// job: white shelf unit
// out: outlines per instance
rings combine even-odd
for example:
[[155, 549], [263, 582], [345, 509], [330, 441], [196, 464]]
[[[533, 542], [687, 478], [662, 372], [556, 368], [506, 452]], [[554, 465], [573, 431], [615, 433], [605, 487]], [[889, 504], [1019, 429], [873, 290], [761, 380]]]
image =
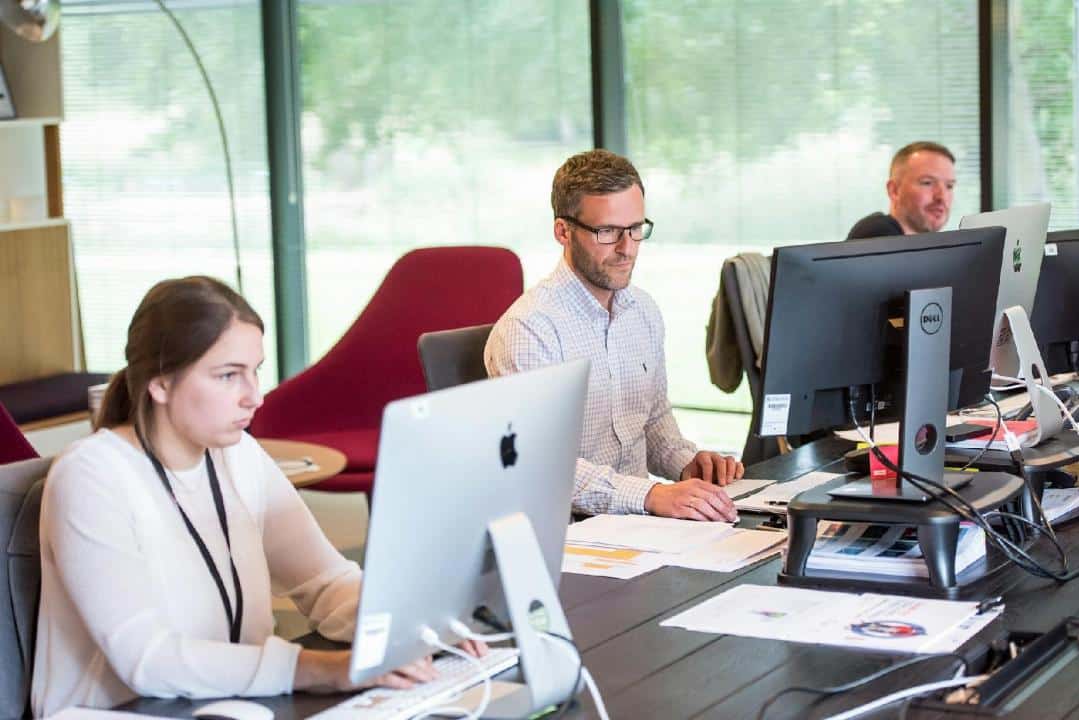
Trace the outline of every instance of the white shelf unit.
[[66, 218], [46, 218], [36, 221], [0, 223], [0, 233], [39, 229], [65, 226], [69, 223]]
[[70, 230], [63, 211], [59, 133], [63, 116], [59, 32], [44, 43], [29, 43], [4, 27], [0, 27], [0, 60], [17, 115], [16, 119], [0, 120], [0, 279], [0, 304], [7, 312], [0, 314], [0, 336], [6, 339], [0, 347], [0, 383], [9, 383], [82, 369], [81, 334], [73, 268]]
[[6, 170], [0, 174], [0, 225], [35, 223], [49, 219], [49, 204], [46, 159], [46, 140], [44, 126], [30, 122], [23, 122], [16, 125], [0, 124], [0, 167]]
[[0, 120], [0, 132], [9, 129], [29, 127], [42, 128], [45, 126], [54, 125], [58, 126], [61, 122], [61, 118], [57, 116], [47, 116], [43, 117], [18, 118]]

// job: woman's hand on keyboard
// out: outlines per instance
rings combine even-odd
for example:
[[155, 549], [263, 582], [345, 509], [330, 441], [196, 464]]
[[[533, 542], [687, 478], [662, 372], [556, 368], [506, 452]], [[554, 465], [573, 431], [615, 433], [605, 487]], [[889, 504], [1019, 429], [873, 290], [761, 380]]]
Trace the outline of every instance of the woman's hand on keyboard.
[[416, 684], [433, 680], [437, 676], [430, 655], [378, 677], [356, 684], [349, 680], [350, 651], [327, 651], [301, 650], [295, 672], [293, 690], [317, 693], [329, 693], [355, 690], [377, 686], [406, 689]]
[[[437, 676], [437, 672], [434, 668], [431, 655], [403, 666], [389, 673], [380, 676], [356, 686], [358, 689], [377, 686], [401, 689], [411, 688], [416, 684], [434, 680]], [[347, 677], [347, 664], [346, 666], [346, 679]]]
[[457, 647], [473, 657], [482, 657], [486, 655], [488, 651], [488, 647], [486, 643], [480, 640], [463, 640]]
[[[350, 651], [327, 651], [301, 650], [294, 677], [294, 689], [317, 693], [328, 693], [355, 690], [378, 686], [400, 689], [412, 688], [415, 684], [434, 680], [437, 675], [430, 655], [393, 671], [358, 684], [351, 683], [349, 677]], [[474, 657], [482, 657], [488, 653], [487, 644], [478, 640], [465, 640], [457, 646]]]

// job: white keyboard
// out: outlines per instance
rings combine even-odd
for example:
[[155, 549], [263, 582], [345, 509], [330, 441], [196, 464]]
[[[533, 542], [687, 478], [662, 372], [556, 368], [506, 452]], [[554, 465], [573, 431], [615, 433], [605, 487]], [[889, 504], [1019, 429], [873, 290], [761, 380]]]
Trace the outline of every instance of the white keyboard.
[[485, 670], [481, 675], [475, 665], [462, 658], [447, 653], [433, 661], [439, 676], [431, 682], [420, 684], [406, 690], [373, 688], [311, 717], [320, 720], [406, 720], [426, 710], [453, 704], [453, 700], [466, 690], [483, 681], [483, 677], [490, 677], [517, 665], [519, 652], [516, 648], [491, 648], [486, 655], [478, 660]]

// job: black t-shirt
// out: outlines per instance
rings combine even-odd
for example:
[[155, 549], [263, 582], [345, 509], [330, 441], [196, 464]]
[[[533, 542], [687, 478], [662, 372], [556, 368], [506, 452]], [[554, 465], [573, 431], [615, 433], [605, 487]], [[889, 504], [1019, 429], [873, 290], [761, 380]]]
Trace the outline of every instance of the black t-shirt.
[[900, 235], [904, 234], [902, 227], [894, 217], [880, 212], [875, 212], [861, 219], [851, 228], [846, 239], [858, 239]]

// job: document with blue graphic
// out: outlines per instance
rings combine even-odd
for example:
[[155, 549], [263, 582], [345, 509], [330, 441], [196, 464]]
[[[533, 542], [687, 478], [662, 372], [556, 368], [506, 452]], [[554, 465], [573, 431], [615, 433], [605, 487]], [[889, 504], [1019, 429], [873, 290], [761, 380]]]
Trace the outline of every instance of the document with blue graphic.
[[662, 622], [663, 627], [676, 627], [699, 632], [907, 653], [951, 652], [991, 622], [1003, 609], [998, 607], [979, 613], [979, 603], [939, 600], [867, 593], [863, 594], [841, 593], [787, 587], [747, 585], [735, 587]]

